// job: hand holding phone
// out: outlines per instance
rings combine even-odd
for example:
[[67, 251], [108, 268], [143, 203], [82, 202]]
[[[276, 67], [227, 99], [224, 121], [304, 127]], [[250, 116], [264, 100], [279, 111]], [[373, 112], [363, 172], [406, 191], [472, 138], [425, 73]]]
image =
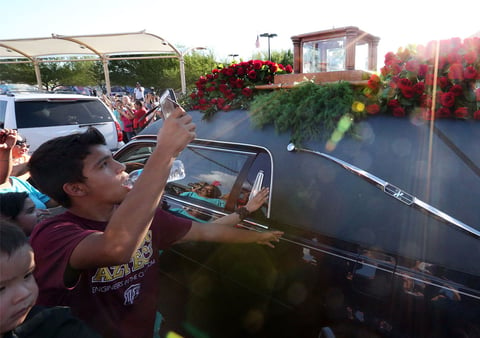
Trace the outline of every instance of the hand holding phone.
[[162, 117], [164, 120], [167, 119], [176, 108], [179, 107], [175, 93], [170, 87], [169, 89], [165, 90], [163, 94], [161, 96], [159, 102]]

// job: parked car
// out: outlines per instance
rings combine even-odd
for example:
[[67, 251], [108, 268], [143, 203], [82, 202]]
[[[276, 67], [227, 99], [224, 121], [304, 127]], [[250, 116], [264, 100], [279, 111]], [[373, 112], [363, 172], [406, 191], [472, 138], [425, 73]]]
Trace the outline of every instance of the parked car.
[[93, 94], [93, 90], [89, 87], [77, 86], [59, 86], [55, 88], [54, 87], [53, 92], [59, 94], [77, 94], [81, 95], [94, 96]]
[[[248, 111], [217, 112], [211, 120], [203, 121], [201, 112], [191, 111], [197, 126], [197, 137], [179, 156], [185, 167], [186, 177], [179, 181], [167, 183], [161, 206], [178, 215], [206, 221], [231, 213], [246, 202], [256, 182], [271, 189], [268, 204], [238, 225], [252, 232], [278, 228], [286, 233], [274, 249], [263, 246], [204, 243], [178, 244], [161, 254], [162, 292], [160, 311], [166, 319], [163, 328], [186, 336], [233, 337], [480, 337], [480, 152], [476, 141], [480, 139], [480, 122], [439, 119], [432, 127], [429, 122], [383, 116], [372, 117], [360, 124], [356, 137], [345, 136], [331, 152], [325, 151], [325, 137], [292, 146], [289, 133], [279, 133], [271, 126], [261, 129], [252, 127]], [[142, 167], [157, 144], [155, 134], [163, 123], [160, 119], [113, 155], [130, 171]], [[225, 208], [185, 193], [206, 183], [219, 188], [216, 198], [224, 201]]]
[[27, 93], [25, 92], [36, 93], [41, 92], [38, 87], [38, 86], [27, 84], [19, 84], [7, 83], [4, 83], [0, 84], [0, 95], [4, 94], [19, 93]]
[[82, 131], [90, 126], [95, 126], [103, 133], [110, 149], [116, 150], [123, 145], [121, 130], [112, 113], [101, 100], [95, 97], [71, 94], [33, 93], [0, 95], [0, 124], [2, 128], [17, 129], [20, 134], [27, 139], [31, 153], [44, 142], [55, 137]]
[[126, 87], [117, 86], [113, 86], [112, 88], [111, 86], [111, 96], [115, 97], [117, 96], [121, 96], [128, 95], [129, 93]]

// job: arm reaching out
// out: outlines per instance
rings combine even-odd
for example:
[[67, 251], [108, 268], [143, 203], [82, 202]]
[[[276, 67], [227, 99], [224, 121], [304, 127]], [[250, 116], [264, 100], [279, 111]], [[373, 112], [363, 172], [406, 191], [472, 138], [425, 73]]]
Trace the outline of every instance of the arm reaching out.
[[[203, 223], [193, 222], [190, 231], [183, 237], [182, 241], [204, 241], [230, 243], [256, 243], [268, 246], [274, 248], [273, 242], [278, 242], [283, 234], [283, 231], [267, 231], [263, 232], [251, 231], [233, 227], [242, 220], [241, 215], [236, 212], [218, 219], [210, 223]], [[268, 200], [269, 188], [264, 188], [251, 200], [250, 200], [245, 207], [249, 213], [258, 209]]]

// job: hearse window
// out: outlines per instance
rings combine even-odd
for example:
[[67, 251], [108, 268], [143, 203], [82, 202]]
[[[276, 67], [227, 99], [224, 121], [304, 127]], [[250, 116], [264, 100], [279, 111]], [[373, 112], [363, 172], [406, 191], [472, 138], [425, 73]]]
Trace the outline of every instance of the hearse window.
[[[178, 156], [185, 166], [186, 178], [167, 184], [166, 191], [167, 195], [174, 195], [186, 202], [182, 205], [174, 205], [170, 210], [199, 221], [210, 221], [213, 214], [206, 211], [224, 211], [231, 212], [238, 206], [245, 205], [248, 201], [248, 197], [258, 172], [262, 169], [264, 178], [262, 186], [269, 185], [270, 179], [270, 165], [267, 155], [246, 150], [226, 149], [196, 145], [191, 145]], [[266, 207], [262, 214], [266, 214]], [[222, 215], [217, 213], [217, 217]], [[199, 216], [203, 211], [203, 215]]]

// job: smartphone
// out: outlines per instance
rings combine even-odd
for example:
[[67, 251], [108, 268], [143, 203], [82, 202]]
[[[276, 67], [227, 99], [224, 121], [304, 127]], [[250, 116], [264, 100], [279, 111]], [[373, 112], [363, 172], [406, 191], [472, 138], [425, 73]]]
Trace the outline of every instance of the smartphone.
[[179, 106], [175, 93], [173, 89], [169, 88], [170, 89], [165, 90], [161, 96], [159, 100], [159, 104], [162, 117], [164, 120], [168, 118], [173, 111]]

